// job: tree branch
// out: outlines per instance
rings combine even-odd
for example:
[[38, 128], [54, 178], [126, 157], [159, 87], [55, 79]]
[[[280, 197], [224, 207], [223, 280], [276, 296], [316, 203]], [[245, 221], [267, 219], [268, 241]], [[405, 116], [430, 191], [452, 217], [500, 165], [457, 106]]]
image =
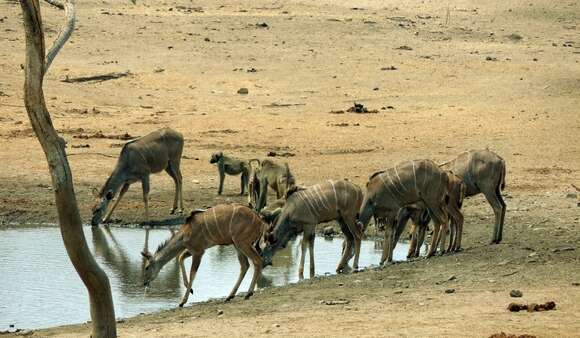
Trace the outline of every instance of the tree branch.
[[72, 34], [74, 30], [76, 18], [75, 4], [75, 0], [66, 0], [65, 4], [63, 4], [58, 0], [44, 0], [52, 5], [65, 10], [66, 18], [66, 22], [47, 54], [44, 69], [45, 74], [58, 53], [62, 48]]

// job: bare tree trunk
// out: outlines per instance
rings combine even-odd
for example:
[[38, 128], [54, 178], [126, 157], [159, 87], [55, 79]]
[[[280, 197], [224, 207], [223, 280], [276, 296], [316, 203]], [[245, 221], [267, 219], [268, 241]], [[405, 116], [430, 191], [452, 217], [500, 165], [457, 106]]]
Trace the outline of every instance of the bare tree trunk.
[[44, 75], [53, 58], [64, 43], [74, 28], [74, 1], [66, 1], [62, 6], [67, 12], [67, 23], [60, 34], [66, 36], [57, 40], [49, 52], [49, 61], [45, 57], [45, 46], [39, 0], [20, 0], [23, 13], [26, 41], [25, 92], [25, 105], [33, 128], [46, 156], [52, 181], [62, 237], [69, 257], [76, 270], [89, 292], [92, 322], [92, 337], [96, 338], [107, 337], [116, 337], [116, 325], [113, 302], [108, 278], [96, 262], [87, 245], [83, 231], [72, 180], [72, 174], [68, 163], [64, 146], [64, 141], [57, 133], [52, 124], [51, 118], [46, 106], [42, 88]]

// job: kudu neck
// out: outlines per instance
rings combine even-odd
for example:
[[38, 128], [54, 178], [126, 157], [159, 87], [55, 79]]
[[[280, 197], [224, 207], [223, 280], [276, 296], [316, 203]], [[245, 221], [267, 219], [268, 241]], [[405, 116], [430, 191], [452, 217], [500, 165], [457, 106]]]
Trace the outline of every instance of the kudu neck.
[[162, 267], [182, 252], [185, 248], [183, 235], [180, 232], [171, 238], [166, 244], [155, 253], [154, 258], [157, 263]]
[[107, 180], [100, 193], [102, 197], [106, 195], [108, 191], [112, 191], [113, 195], [115, 196], [127, 179], [124, 174], [122, 170], [118, 167], [116, 167]]

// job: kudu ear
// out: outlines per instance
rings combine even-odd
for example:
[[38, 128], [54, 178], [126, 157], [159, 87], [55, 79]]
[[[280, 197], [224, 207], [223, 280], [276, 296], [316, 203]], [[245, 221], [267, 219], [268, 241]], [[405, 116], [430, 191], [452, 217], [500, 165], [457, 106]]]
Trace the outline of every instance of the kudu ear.
[[141, 255], [148, 260], [152, 258], [152, 256], [149, 252], [145, 251], [143, 251], [142, 250]]

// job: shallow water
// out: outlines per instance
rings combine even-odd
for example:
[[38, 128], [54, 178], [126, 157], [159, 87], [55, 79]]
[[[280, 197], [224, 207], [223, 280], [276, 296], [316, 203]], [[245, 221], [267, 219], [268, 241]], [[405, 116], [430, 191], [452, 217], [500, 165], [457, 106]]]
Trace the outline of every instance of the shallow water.
[[[87, 292], [71, 264], [64, 248], [59, 229], [55, 227], [0, 229], [0, 331], [7, 330], [11, 324], [16, 328], [29, 329], [84, 322], [90, 319]], [[140, 253], [143, 248], [145, 231], [141, 229], [117, 228], [108, 229], [85, 227], [85, 234], [90, 248], [109, 277], [113, 294], [116, 316], [120, 318], [176, 307], [185, 289], [182, 284], [178, 265], [174, 260], [164, 267], [157, 278], [146, 291], [142, 284], [142, 261]], [[210, 248], [206, 251], [193, 285], [194, 294], [190, 298], [187, 304], [226, 296], [233, 286], [239, 273], [239, 265], [236, 253], [232, 246]], [[265, 269], [259, 287], [278, 286], [297, 282], [299, 251], [299, 237], [274, 256], [273, 265]], [[328, 240], [316, 237], [315, 246], [316, 275], [333, 274], [340, 258], [342, 238]], [[363, 241], [359, 266], [364, 267], [380, 262], [381, 247], [377, 241]], [[169, 230], [150, 230], [149, 247], [151, 251], [161, 242], [170, 236]], [[405, 244], [399, 242], [394, 255], [395, 260], [404, 260], [407, 248]], [[238, 292], [246, 292], [253, 272], [250, 268]], [[308, 278], [308, 255], [305, 267], [306, 278]], [[189, 272], [189, 258], [185, 264]]]

